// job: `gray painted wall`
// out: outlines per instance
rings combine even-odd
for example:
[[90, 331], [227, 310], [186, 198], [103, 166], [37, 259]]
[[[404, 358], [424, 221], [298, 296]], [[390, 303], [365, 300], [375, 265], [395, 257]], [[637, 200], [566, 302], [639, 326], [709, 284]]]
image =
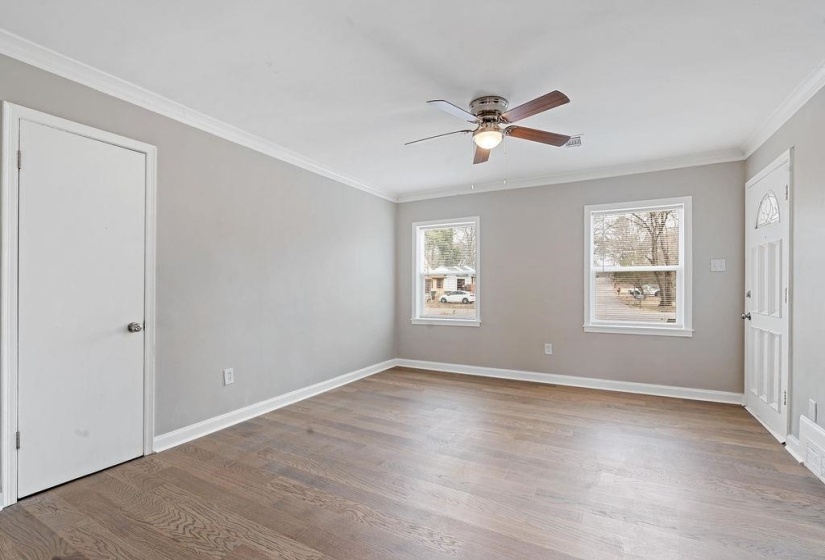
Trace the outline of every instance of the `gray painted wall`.
[[[157, 435], [373, 364], [396, 357], [392, 272], [394, 268], [394, 204], [271, 158], [0, 55], [0, 98], [158, 146], [157, 407]], [[222, 386], [222, 368], [235, 367], [235, 385]]]
[[752, 177], [788, 149], [793, 147], [793, 194], [792, 201], [793, 223], [793, 277], [791, 412], [793, 434], [799, 436], [799, 415], [807, 415], [808, 399], [815, 399], [819, 404], [818, 425], [825, 427], [825, 321], [825, 297], [822, 292], [825, 281], [825, 159], [825, 88], [803, 107], [761, 147], [747, 161], [747, 177]]
[[[744, 163], [730, 163], [560, 185], [428, 200], [399, 204], [397, 226], [397, 310], [399, 358], [404, 358], [736, 392], [743, 391], [743, 328], [741, 322], [744, 276]], [[582, 328], [584, 263], [583, 206], [591, 204], [650, 199], [693, 195], [694, 338], [584, 333]], [[481, 257], [481, 324], [480, 328], [411, 325], [411, 224], [416, 221], [462, 217], [480, 215]], [[709, 261], [713, 258], [727, 258], [727, 273], [709, 273]], [[543, 354], [543, 343], [553, 342], [554, 355]]]

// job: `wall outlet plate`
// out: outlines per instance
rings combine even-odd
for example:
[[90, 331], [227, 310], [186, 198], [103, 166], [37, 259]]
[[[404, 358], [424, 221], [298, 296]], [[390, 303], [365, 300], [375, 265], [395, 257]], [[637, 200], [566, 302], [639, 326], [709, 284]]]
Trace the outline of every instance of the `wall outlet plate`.
[[545, 343], [544, 347], [544, 351], [546, 355], [551, 355], [553, 350], [552, 345], [551, 343]]
[[234, 370], [233, 368], [223, 369], [224, 385], [228, 385], [234, 383]]

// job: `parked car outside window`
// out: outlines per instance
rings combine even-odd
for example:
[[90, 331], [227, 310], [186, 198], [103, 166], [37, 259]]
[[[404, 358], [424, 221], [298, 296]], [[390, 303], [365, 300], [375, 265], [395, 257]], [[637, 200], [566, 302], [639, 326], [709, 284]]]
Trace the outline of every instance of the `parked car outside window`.
[[658, 285], [647, 284], [647, 285], [642, 286], [643, 291], [645, 295], [650, 296], [660, 296], [661, 292]]
[[460, 291], [448, 291], [443, 294], [440, 299], [440, 303], [462, 303], [466, 304], [475, 302], [476, 297], [473, 292]]

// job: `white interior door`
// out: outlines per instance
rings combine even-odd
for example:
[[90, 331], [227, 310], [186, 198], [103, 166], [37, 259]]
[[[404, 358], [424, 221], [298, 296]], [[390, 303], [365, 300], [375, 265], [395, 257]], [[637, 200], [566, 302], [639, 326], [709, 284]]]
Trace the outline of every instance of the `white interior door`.
[[21, 120], [19, 143], [23, 161], [19, 175], [18, 278], [18, 424], [20, 447], [17, 457], [17, 496], [22, 497], [142, 455], [144, 422], [144, 332], [130, 332], [126, 325], [144, 323], [146, 154], [34, 122]]
[[779, 441], [784, 442], [788, 432], [788, 415], [787, 398], [789, 363], [789, 309], [790, 173], [790, 161], [785, 159], [761, 178], [749, 184], [746, 194], [746, 270], [745, 328], [746, 407]]

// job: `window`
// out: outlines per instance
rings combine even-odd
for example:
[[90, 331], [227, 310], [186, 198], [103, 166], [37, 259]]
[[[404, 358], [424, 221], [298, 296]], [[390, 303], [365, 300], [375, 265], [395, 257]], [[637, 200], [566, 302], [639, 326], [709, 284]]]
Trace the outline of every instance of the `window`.
[[760, 203], [757, 215], [757, 220], [756, 227], [757, 229], [780, 221], [779, 205], [775, 194], [770, 190], [763, 198]]
[[584, 331], [591, 332], [692, 336], [691, 311], [691, 197], [585, 207], [585, 250], [587, 267], [585, 285], [585, 314]]
[[444, 221], [413, 223], [413, 303], [412, 324], [480, 326], [479, 302], [479, 217]]

